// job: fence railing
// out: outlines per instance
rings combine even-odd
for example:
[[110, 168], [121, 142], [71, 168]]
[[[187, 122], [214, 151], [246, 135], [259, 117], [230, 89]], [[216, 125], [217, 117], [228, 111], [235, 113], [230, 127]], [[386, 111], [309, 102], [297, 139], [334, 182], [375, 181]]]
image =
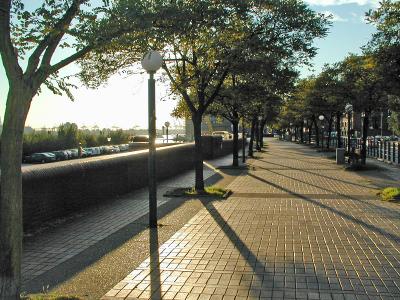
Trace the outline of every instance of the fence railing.
[[[370, 157], [380, 159], [384, 161], [396, 164], [400, 164], [400, 141], [386, 141], [374, 138], [367, 138], [367, 156]], [[362, 138], [351, 138], [351, 147], [354, 147], [356, 149], [361, 149], [362, 142]], [[329, 148], [337, 148], [338, 144], [338, 141], [336, 137], [331, 137], [329, 145]], [[319, 146], [323, 141], [323, 146], [326, 150], [327, 147], [328, 139], [326, 136], [322, 139], [320, 135]], [[342, 137], [342, 147], [346, 149], [348, 148], [348, 137]], [[308, 143], [308, 134], [303, 136], [304, 143]], [[313, 134], [311, 141], [316, 144], [315, 137]]]

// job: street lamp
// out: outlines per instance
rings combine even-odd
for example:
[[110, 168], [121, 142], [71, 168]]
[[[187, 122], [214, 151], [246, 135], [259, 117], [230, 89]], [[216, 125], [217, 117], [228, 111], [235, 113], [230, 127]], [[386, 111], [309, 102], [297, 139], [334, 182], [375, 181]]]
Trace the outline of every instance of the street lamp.
[[323, 151], [324, 134], [324, 124], [323, 126], [324, 117], [325, 116], [321, 115], [320, 114], [319, 119], [321, 122], [321, 130], [322, 128], [321, 133], [321, 151]]
[[157, 227], [157, 214], [156, 167], [156, 159], [155, 157], [156, 153], [155, 149], [156, 129], [155, 97], [155, 84], [154, 75], [157, 70], [161, 68], [163, 61], [162, 56], [156, 51], [151, 50], [144, 55], [141, 61], [141, 65], [149, 75], [148, 84], [148, 122], [149, 144], [148, 172], [149, 190], [149, 227]]
[[350, 126], [351, 119], [351, 115], [353, 108], [353, 106], [349, 103], [347, 103], [345, 107], [345, 112], [346, 112], [348, 116], [347, 133], [347, 151], [350, 155], [351, 147], [350, 143], [351, 135], [350, 131], [351, 129], [351, 124]]
[[167, 144], [169, 141], [169, 134], [168, 130], [170, 125], [170, 122], [166, 121], [168, 122], [165, 122], [164, 124], [166, 128]]

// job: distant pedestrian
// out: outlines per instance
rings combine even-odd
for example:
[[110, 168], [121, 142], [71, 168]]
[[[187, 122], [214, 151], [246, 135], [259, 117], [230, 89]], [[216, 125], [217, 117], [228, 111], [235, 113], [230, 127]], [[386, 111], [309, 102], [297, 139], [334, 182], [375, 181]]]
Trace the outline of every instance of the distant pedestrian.
[[78, 157], [81, 158], [82, 157], [83, 149], [81, 145], [81, 143], [79, 143], [78, 152]]

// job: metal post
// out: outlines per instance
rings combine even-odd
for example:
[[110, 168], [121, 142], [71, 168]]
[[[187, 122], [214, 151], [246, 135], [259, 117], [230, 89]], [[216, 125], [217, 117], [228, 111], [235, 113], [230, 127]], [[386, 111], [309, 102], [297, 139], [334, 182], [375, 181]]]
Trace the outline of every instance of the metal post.
[[381, 112], [380, 116], [380, 120], [381, 134], [381, 138], [382, 140], [383, 132], [383, 112]]
[[245, 149], [246, 145], [245, 126], [244, 128], [244, 118], [242, 118], [242, 162], [245, 163], [246, 159]]
[[351, 115], [351, 111], [349, 111], [348, 114], [348, 120], [347, 137], [347, 148], [348, 154], [350, 154], [351, 148], [351, 142], [350, 144], [351, 134], [350, 132], [351, 128], [350, 123]]
[[169, 128], [168, 130], [169, 127], [167, 125], [166, 129], [167, 141], [168, 144], [169, 142], [169, 131], [168, 133]]
[[323, 152], [324, 135], [324, 125], [322, 125], [321, 128], [321, 152]]
[[149, 199], [149, 224], [151, 228], [157, 227], [157, 207], [156, 172], [156, 152], [155, 148], [156, 130], [155, 98], [155, 86], [154, 73], [149, 73], [150, 76], [148, 82], [148, 117], [149, 125], [148, 123], [149, 141], [149, 148], [148, 171], [148, 177]]

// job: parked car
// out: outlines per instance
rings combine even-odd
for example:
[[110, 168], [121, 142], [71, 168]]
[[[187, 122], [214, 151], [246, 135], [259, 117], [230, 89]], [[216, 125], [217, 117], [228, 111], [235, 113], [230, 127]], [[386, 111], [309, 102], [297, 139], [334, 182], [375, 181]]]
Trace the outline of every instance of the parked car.
[[118, 145], [119, 149], [121, 152], [124, 151], [128, 151], [129, 149], [129, 145], [127, 144], [120, 144], [122, 145]]
[[54, 151], [50, 152], [53, 153], [55, 155], [56, 161], [66, 160], [69, 159], [69, 153], [68, 155], [67, 151], [63, 150], [58, 150], [60, 151]]
[[83, 157], [87, 157], [94, 156], [93, 149], [91, 148], [83, 148], [82, 155]]
[[54, 162], [56, 161], [56, 157], [55, 154], [48, 152], [45, 152], [41, 153], [34, 153], [30, 155], [25, 157], [25, 162], [30, 163], [45, 163]]
[[111, 145], [112, 151], [112, 153], [119, 153], [120, 151], [119, 147], [117, 145], [113, 145], [112, 147]]
[[94, 147], [90, 148], [92, 149], [92, 155], [96, 156], [101, 154], [101, 147]]
[[110, 146], [102, 146], [101, 149], [102, 149], [102, 153], [105, 154], [109, 154], [113, 152], [113, 148]]
[[71, 158], [77, 158], [79, 157], [78, 153], [78, 149], [68, 149], [67, 152], [68, 150], [71, 154]]
[[232, 139], [233, 137], [233, 135], [227, 131], [214, 131], [213, 133], [212, 131], [212, 136], [222, 136], [223, 139]]
[[136, 135], [138, 136], [134, 136], [131, 140], [131, 142], [149, 142], [149, 137], [146, 135]]

